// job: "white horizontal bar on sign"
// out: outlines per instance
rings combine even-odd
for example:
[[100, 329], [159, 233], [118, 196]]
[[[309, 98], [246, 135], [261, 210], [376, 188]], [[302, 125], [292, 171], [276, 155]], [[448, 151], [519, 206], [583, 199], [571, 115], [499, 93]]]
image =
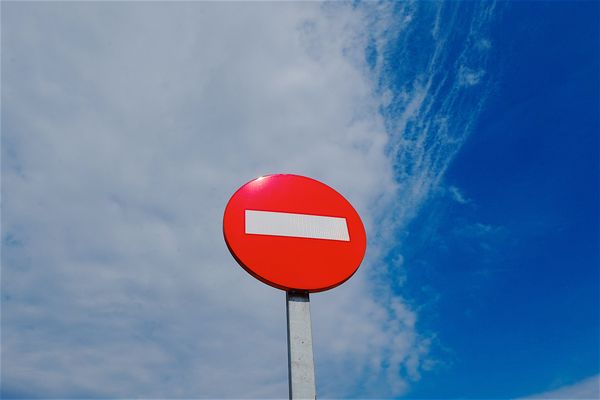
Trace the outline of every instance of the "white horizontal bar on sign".
[[320, 239], [343, 241], [350, 241], [346, 218], [302, 214], [252, 210], [245, 210], [245, 234], [252, 234], [281, 236]]

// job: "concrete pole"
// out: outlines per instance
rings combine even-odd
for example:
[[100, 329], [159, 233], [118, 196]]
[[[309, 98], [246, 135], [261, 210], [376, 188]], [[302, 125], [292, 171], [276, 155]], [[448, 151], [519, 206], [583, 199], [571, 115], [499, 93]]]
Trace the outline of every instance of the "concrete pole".
[[316, 399], [315, 379], [313, 355], [309, 295], [307, 292], [303, 293], [299, 292], [286, 292], [287, 314], [288, 367], [289, 385], [289, 397], [291, 400], [302, 399]]

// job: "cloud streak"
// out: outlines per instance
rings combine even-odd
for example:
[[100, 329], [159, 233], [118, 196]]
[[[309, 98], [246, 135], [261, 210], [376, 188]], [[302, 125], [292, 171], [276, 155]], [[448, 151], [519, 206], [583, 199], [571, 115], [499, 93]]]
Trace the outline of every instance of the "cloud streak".
[[[409, 3], [401, 10], [396, 12], [406, 16], [404, 20], [414, 21], [407, 25], [397, 24], [391, 29], [381, 29], [376, 40], [380, 44], [379, 54], [393, 53], [394, 57], [378, 57], [376, 67], [379, 71], [379, 89], [381, 94], [390, 98], [382, 107], [387, 129], [390, 133], [389, 153], [393, 155], [395, 176], [400, 186], [396, 199], [405, 206], [398, 211], [397, 222], [402, 227], [418, 211], [420, 206], [440, 183], [448, 166], [470, 133], [485, 102], [491, 82], [483, 80], [492, 42], [487, 38], [490, 25], [497, 12], [494, 2], [473, 4], [465, 8], [450, 4], [434, 3], [423, 5]], [[422, 41], [423, 31], [429, 31], [431, 41]], [[480, 86], [476, 95], [469, 87]], [[459, 54], [455, 54], [448, 49], [460, 48]], [[461, 18], [462, 14], [470, 15], [468, 19]], [[393, 70], [401, 70], [399, 75]]]
[[560, 388], [546, 392], [526, 397], [526, 399], [597, 399], [600, 395], [600, 376], [593, 376], [586, 379], [584, 379], [571, 385], [564, 386]]

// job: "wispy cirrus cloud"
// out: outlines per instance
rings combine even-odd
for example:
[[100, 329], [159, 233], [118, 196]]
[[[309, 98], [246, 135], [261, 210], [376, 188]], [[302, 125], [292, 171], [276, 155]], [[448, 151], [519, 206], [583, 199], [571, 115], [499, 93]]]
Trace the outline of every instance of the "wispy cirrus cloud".
[[[319, 394], [325, 397], [387, 397], [401, 394], [428, 366], [428, 340], [416, 328], [417, 313], [376, 276], [387, 266], [380, 261], [394, 242], [394, 232], [403, 227], [440, 181], [446, 168], [469, 132], [483, 100], [476, 101], [469, 117], [459, 116], [467, 94], [457, 75], [461, 67], [484, 68], [486, 48], [479, 46], [494, 5], [474, 5], [467, 35], [453, 38], [458, 5], [411, 3], [350, 4], [130, 3], [4, 3], [2, 12], [2, 193], [4, 202], [2, 212], [2, 376], [4, 393], [32, 397], [282, 397], [287, 395], [284, 300], [282, 293], [256, 282], [235, 265], [222, 241], [220, 221], [225, 203], [236, 188], [259, 174], [289, 172], [312, 176], [331, 184], [351, 200], [365, 220], [371, 240], [368, 257], [358, 274], [341, 288], [312, 297]], [[447, 40], [465, 41], [460, 57], [454, 60], [443, 48]], [[425, 32], [424, 51], [412, 52], [406, 42]], [[395, 72], [393, 59], [415, 66]], [[369, 48], [376, 54], [364, 60]]]
[[448, 186], [448, 191], [453, 200], [460, 204], [468, 204], [471, 200], [462, 192], [458, 188], [454, 186], [450, 186], [449, 188]]
[[[491, 23], [497, 13], [497, 3], [474, 3], [465, 9], [449, 3], [432, 3], [424, 4], [408, 3], [395, 12], [404, 16], [400, 23], [374, 30], [379, 56], [375, 64], [379, 92], [384, 99], [382, 110], [390, 137], [388, 151], [392, 156], [395, 176], [400, 188], [398, 192], [400, 203], [407, 206], [398, 209], [397, 222], [401, 227], [418, 211], [420, 206], [440, 183], [449, 165], [472, 130], [493, 83], [490, 79], [484, 79], [490, 50], [492, 45], [488, 36]], [[430, 40], [422, 40], [425, 31], [430, 35]], [[463, 13], [471, 17], [466, 20], [460, 17]], [[449, 49], [459, 49], [458, 55]], [[473, 91], [472, 86], [477, 86], [477, 92]]]

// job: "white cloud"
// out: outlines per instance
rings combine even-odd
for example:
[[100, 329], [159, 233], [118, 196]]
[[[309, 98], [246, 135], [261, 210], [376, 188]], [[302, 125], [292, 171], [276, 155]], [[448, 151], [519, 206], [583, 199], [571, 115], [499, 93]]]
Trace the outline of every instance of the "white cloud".
[[[451, 5], [439, 3], [434, 16], [428, 16], [420, 26], [405, 27], [402, 23], [383, 30], [386, 39], [402, 44], [403, 48], [398, 50], [402, 61], [380, 65], [383, 95], [389, 87], [396, 87], [392, 100], [386, 99], [390, 106], [383, 112], [394, 116], [387, 124], [390, 135], [391, 153], [399, 156], [393, 161], [399, 188], [396, 201], [404, 207], [398, 207], [396, 223], [402, 226], [414, 216], [424, 202], [439, 185], [447, 169], [471, 131], [487, 98], [489, 83], [485, 78], [485, 69], [491, 45], [485, 48], [477, 45], [486, 35], [498, 4], [493, 2], [472, 4], [474, 17], [466, 24], [447, 17], [457, 11]], [[431, 50], [425, 58], [422, 51], [411, 53], [413, 32], [431, 31]], [[466, 64], [480, 72], [477, 82], [482, 81], [475, 98], [471, 98], [470, 85], [465, 85], [463, 74]], [[394, 73], [388, 73], [399, 65], [404, 67], [410, 79], [404, 79], [400, 88]], [[452, 41], [457, 32], [465, 30], [467, 35], [459, 42]], [[406, 8], [408, 13], [417, 5], [409, 4]]]
[[474, 70], [464, 66], [459, 69], [459, 74], [458, 79], [459, 83], [463, 86], [473, 86], [478, 84], [481, 80], [485, 73], [485, 71], [481, 70]]
[[[390, 135], [378, 110], [381, 100], [362, 60], [369, 30], [394, 23], [389, 10], [313, 3], [76, 3], [7, 3], [2, 5], [2, 222], [3, 240], [2, 267], [2, 374], [4, 390], [48, 397], [284, 397], [287, 393], [284, 294], [255, 281], [233, 262], [222, 240], [221, 221], [224, 204], [237, 187], [260, 174], [285, 172], [312, 176], [334, 186], [352, 202], [364, 218], [371, 241], [365, 264], [345, 286], [312, 297], [313, 325], [319, 396], [386, 396], [402, 394], [410, 380], [418, 379], [423, 361], [427, 363], [428, 340], [416, 332], [416, 313], [377, 278], [383, 255], [395, 229], [411, 216], [437, 183], [461, 141], [445, 139], [444, 122], [453, 104], [447, 104], [433, 126], [425, 126], [425, 136], [412, 137], [406, 124], [430, 114], [435, 83], [412, 83], [403, 94], [407, 105]], [[454, 147], [439, 153], [425, 145], [433, 136]], [[399, 164], [405, 169], [400, 178], [401, 193], [393, 171]], [[407, 17], [395, 29], [399, 33], [414, 21]], [[382, 33], [375, 36], [382, 49], [390, 38]], [[469, 131], [470, 120], [462, 123], [462, 138]], [[374, 73], [386, 74], [381, 59]], [[439, 68], [434, 57], [427, 73]], [[395, 154], [403, 154], [395, 167]]]
[[564, 386], [560, 388], [534, 395], [526, 397], [528, 399], [545, 399], [549, 400], [554, 399], [582, 399], [591, 400], [600, 398], [600, 376], [596, 375], [580, 381], [571, 385]]
[[454, 200], [460, 204], [466, 204], [470, 203], [470, 199], [465, 196], [460, 189], [454, 186], [451, 186], [447, 188], [451, 196]]

